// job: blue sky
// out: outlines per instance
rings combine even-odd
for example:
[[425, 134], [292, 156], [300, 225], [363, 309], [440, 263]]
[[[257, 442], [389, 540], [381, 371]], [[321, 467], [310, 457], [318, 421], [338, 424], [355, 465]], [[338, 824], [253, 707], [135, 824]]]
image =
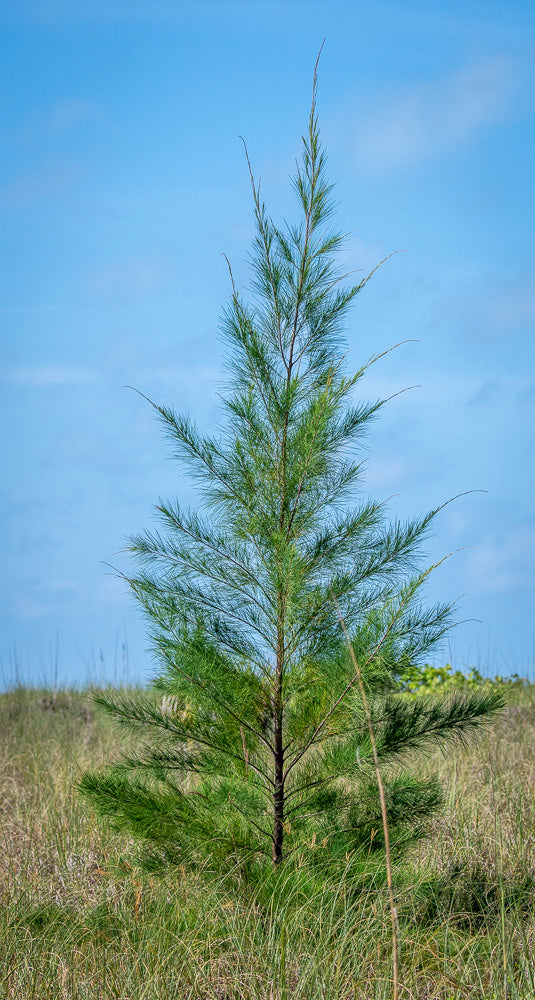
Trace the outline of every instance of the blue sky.
[[535, 269], [533, 252], [534, 10], [528, 2], [283, 2], [196, 2], [132, 0], [5, 0], [0, 8], [1, 74], [0, 254], [1, 392], [3, 448], [0, 666], [8, 680], [17, 667], [25, 680], [51, 679], [57, 657], [59, 679], [70, 682], [119, 676], [128, 650], [130, 677], [145, 679], [152, 671], [139, 612], [105, 563], [129, 568], [119, 550], [128, 534], [153, 524], [152, 506], [160, 496], [195, 502], [184, 471], [172, 463], [149, 408], [127, 385], [192, 414], [206, 430], [218, 423], [217, 393], [224, 374], [218, 320], [230, 289], [222, 252], [228, 254], [239, 285], [246, 290], [252, 221], [249, 183], [239, 135], [244, 135], [273, 217], [290, 219], [295, 207], [288, 180], [308, 113], [313, 62], [324, 35], [317, 107], [339, 206], [338, 225], [351, 233], [346, 252], [347, 267], [365, 271], [393, 250], [403, 250], [382, 267], [358, 299], [347, 327], [348, 363], [357, 368], [373, 353], [406, 339], [415, 339], [373, 367], [363, 388], [370, 398], [419, 385], [391, 402], [366, 443], [370, 495], [391, 498], [392, 515], [416, 514], [462, 491], [480, 490], [445, 508], [428, 548], [430, 560], [461, 549], [435, 573], [428, 592], [431, 598], [461, 597], [458, 626], [442, 656], [461, 668], [477, 663], [491, 672], [529, 671], [533, 664], [535, 531], [533, 496]]

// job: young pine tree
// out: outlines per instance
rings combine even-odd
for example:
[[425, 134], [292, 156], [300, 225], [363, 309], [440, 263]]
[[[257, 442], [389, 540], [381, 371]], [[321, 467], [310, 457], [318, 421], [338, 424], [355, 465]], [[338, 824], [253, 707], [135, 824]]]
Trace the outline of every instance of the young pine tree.
[[251, 173], [256, 229], [252, 258], [255, 300], [248, 305], [234, 288], [224, 319], [230, 384], [224, 404], [228, 423], [222, 437], [201, 436], [191, 419], [155, 405], [177, 457], [188, 465], [200, 488], [200, 509], [186, 511], [171, 501], [157, 506], [162, 529], [132, 538], [131, 549], [143, 568], [128, 582], [144, 610], [161, 672], [150, 691], [138, 695], [102, 694], [96, 698], [118, 721], [142, 734], [135, 752], [100, 773], [84, 774], [81, 786], [100, 812], [144, 841], [153, 860], [192, 865], [206, 859], [264, 858], [274, 865], [310, 852], [318, 861], [364, 857], [383, 845], [381, 813], [363, 694], [365, 689], [381, 768], [392, 849], [399, 850], [423, 831], [425, 821], [441, 802], [436, 778], [419, 778], [409, 767], [415, 756], [455, 738], [465, 739], [500, 706], [500, 695], [480, 689], [454, 694], [446, 700], [411, 699], [395, 692], [393, 681], [402, 663], [418, 661], [436, 645], [450, 625], [451, 606], [424, 607], [419, 598], [430, 569], [418, 570], [418, 550], [439, 508], [406, 523], [387, 521], [384, 503], [362, 498], [358, 444], [384, 401], [360, 402], [355, 391], [372, 359], [354, 374], [345, 374], [340, 329], [353, 301], [366, 282], [343, 288], [335, 259], [343, 237], [326, 226], [333, 209], [316, 117], [316, 77], [312, 107], [294, 184], [300, 211], [299, 224], [278, 226], [270, 219]]

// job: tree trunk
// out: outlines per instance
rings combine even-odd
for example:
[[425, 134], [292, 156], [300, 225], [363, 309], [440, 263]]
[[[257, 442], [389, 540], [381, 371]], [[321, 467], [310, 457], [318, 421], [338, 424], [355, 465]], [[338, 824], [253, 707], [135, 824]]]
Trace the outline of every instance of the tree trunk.
[[274, 812], [273, 817], [274, 821], [273, 836], [273, 861], [274, 865], [280, 864], [283, 858], [284, 814], [285, 797], [284, 792], [284, 765], [282, 703], [282, 658], [280, 650], [277, 655], [274, 701], [274, 775], [275, 782], [274, 797]]
[[275, 771], [274, 811], [273, 850], [273, 861], [275, 865], [280, 864], [283, 858], [284, 813], [284, 786], [282, 778], [283, 774], [283, 769], [282, 752], [279, 760], [279, 749], [276, 742]]

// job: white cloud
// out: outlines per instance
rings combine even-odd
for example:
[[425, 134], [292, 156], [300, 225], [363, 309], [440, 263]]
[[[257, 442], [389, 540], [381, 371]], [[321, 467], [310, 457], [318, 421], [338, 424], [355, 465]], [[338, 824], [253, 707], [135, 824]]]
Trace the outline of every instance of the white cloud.
[[473, 406], [479, 406], [479, 405], [496, 407], [503, 401], [505, 388], [503, 380], [494, 379], [490, 379], [482, 382], [480, 386], [474, 394], [468, 401], [468, 405]]
[[513, 530], [503, 539], [498, 539], [494, 536], [487, 536], [480, 545], [470, 551], [467, 562], [470, 581], [470, 589], [477, 592], [506, 591], [531, 583], [533, 562], [535, 557], [535, 530], [518, 528]]
[[169, 366], [165, 368], [156, 368], [148, 370], [147, 375], [165, 383], [182, 388], [188, 388], [192, 390], [198, 389], [200, 382], [204, 385], [214, 386], [220, 382], [222, 378], [222, 369], [214, 366], [204, 365], [193, 367], [189, 367]]
[[69, 607], [73, 598], [79, 591], [79, 585], [73, 581], [57, 579], [45, 581], [31, 585], [26, 588], [14, 593], [10, 596], [10, 606], [14, 615], [19, 618], [29, 620], [42, 618], [57, 612], [59, 608]]
[[496, 333], [503, 334], [508, 333], [518, 328], [523, 329], [527, 327], [535, 328], [535, 274], [530, 274], [502, 288], [498, 291], [488, 306], [488, 321], [490, 326]]
[[79, 585], [73, 580], [57, 579], [59, 580], [47, 580], [42, 582], [35, 587], [36, 591], [53, 595], [60, 594], [58, 595], [73, 593], [79, 590]]
[[366, 487], [373, 491], [374, 490], [389, 488], [395, 489], [408, 480], [411, 474], [411, 469], [409, 463], [402, 459], [393, 458], [393, 459], [383, 461], [377, 460], [370, 460], [366, 467]]
[[96, 375], [92, 370], [84, 367], [65, 365], [44, 365], [16, 368], [9, 371], [5, 377], [9, 381], [32, 388], [78, 385], [88, 384], [95, 381]]
[[[106, 116], [103, 108], [95, 102], [71, 96], [62, 98], [43, 108], [36, 94], [35, 105], [22, 112], [15, 123], [2, 125], [1, 140], [10, 146], [32, 148], [41, 147], [44, 142], [46, 147], [72, 130], [80, 126], [84, 127], [93, 122], [101, 120]], [[67, 161], [59, 158], [44, 160], [36, 164], [34, 156], [34, 166], [28, 173], [21, 174], [6, 185], [6, 189], [44, 180], [54, 170], [60, 171], [63, 175], [70, 171]]]
[[[0, 22], [74, 23], [83, 22], [107, 23], [144, 21], [155, 22], [178, 22], [204, 15], [212, 17], [248, 16], [254, 8], [254, 14], [261, 13], [270, 17], [287, 16], [289, 10], [302, 11], [304, 0], [256, 0], [253, 6], [249, 0], [228, 0], [224, 3], [219, 0], [197, 0], [193, 3], [187, 3], [180, 0], [3, 0], [0, 10]], [[311, 0], [307, 0], [307, 10], [310, 14], [312, 7], [322, 8]]]
[[366, 169], [387, 171], [417, 165], [437, 155], [466, 144], [484, 128], [499, 124], [512, 114], [512, 99], [516, 90], [515, 66], [510, 58], [500, 57], [469, 66], [438, 82], [422, 84], [379, 98], [357, 129], [356, 142], [356, 153], [359, 166]]
[[167, 284], [171, 273], [170, 265], [166, 260], [158, 257], [141, 257], [114, 261], [96, 270], [89, 280], [90, 289], [100, 294], [127, 296], [147, 295], [160, 290]]
[[132, 601], [131, 593], [125, 581], [117, 576], [113, 575], [110, 571], [98, 581], [96, 589], [96, 599], [106, 605], [111, 605], [115, 607], [127, 607]]
[[65, 194], [74, 190], [86, 171], [86, 167], [79, 162], [62, 156], [47, 156], [34, 167], [15, 176], [0, 186], [0, 201], [10, 206], [26, 205], [37, 200], [65, 199]]
[[66, 132], [80, 124], [98, 115], [99, 111], [98, 107], [95, 103], [74, 98], [67, 98], [56, 103], [51, 109], [45, 120], [45, 126], [50, 133], [55, 136]]

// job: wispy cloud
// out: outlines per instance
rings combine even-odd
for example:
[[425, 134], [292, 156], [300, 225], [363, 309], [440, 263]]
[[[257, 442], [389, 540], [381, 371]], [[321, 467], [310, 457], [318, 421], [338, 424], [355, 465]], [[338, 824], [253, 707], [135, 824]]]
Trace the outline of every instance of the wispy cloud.
[[10, 146], [27, 148], [37, 143], [41, 144], [59, 139], [77, 127], [100, 121], [106, 117], [106, 111], [95, 101], [82, 99], [76, 96], [66, 96], [43, 107], [37, 93], [31, 107], [24, 109], [15, 122], [2, 122], [0, 135], [3, 142]]
[[53, 105], [44, 121], [45, 128], [54, 136], [61, 135], [86, 122], [99, 116], [100, 110], [96, 103], [75, 98], [66, 98]]
[[73, 599], [79, 591], [79, 586], [75, 581], [59, 579], [30, 584], [22, 590], [10, 594], [9, 601], [11, 610], [15, 617], [25, 620], [40, 619], [56, 612], [63, 607], [71, 605]]
[[88, 384], [95, 381], [96, 373], [90, 369], [81, 366], [63, 365], [41, 365], [37, 366], [14, 368], [8, 371], [4, 377], [10, 382], [31, 388], [67, 386]]
[[76, 581], [69, 579], [46, 580], [35, 586], [36, 591], [44, 594], [59, 595], [67, 595], [75, 592], [79, 590], [79, 585]]
[[51, 199], [62, 199], [66, 192], [71, 191], [85, 174], [87, 169], [85, 165], [67, 157], [59, 156], [47, 156], [34, 167], [22, 171], [0, 186], [0, 203], [17, 206], [30, 204], [36, 200]]
[[502, 539], [490, 535], [476, 548], [471, 551], [468, 557], [468, 569], [470, 589], [478, 592], [505, 591], [530, 584], [532, 579], [532, 568], [535, 555], [535, 530], [531, 529], [514, 528]]
[[151, 377], [168, 384], [191, 388], [193, 390], [198, 389], [200, 384], [212, 386], [219, 382], [222, 378], [222, 369], [218, 367], [209, 365], [199, 365], [192, 367], [187, 367], [169, 366], [165, 368], [158, 368], [150, 369], [147, 374]]
[[142, 257], [123, 260], [113, 261], [96, 270], [89, 278], [88, 283], [90, 291], [108, 296], [143, 296], [159, 291], [166, 286], [171, 275], [171, 267], [169, 262], [159, 257]]
[[513, 111], [513, 99], [517, 86], [517, 75], [514, 61], [504, 56], [481, 62], [468, 66], [441, 80], [406, 88], [393, 94], [383, 95], [374, 102], [368, 114], [358, 126], [356, 137], [356, 153], [359, 166], [365, 169], [387, 171], [418, 165], [433, 157], [466, 144], [484, 129], [507, 120]]
[[[183, 3], [178, 0], [7, 0], [0, 11], [0, 21], [51, 23], [94, 22], [101, 23], [133, 21], [176, 22], [204, 14], [213, 17], [245, 16], [260, 12], [270, 16], [287, 15], [289, 9], [303, 10], [303, 0], [257, 0], [253, 6], [249, 0], [228, 0], [223, 4], [218, 0], [198, 0], [194, 3]], [[319, 3], [307, 0], [307, 9], [320, 8]]]
[[504, 393], [504, 382], [497, 379], [490, 379], [482, 382], [480, 386], [474, 394], [468, 401], [468, 406], [490, 406], [495, 407], [503, 401]]
[[397, 489], [400, 485], [408, 480], [411, 474], [411, 468], [409, 463], [403, 459], [395, 458], [382, 461], [373, 459], [366, 465], [366, 485], [370, 490]]
[[99, 581], [96, 586], [95, 595], [96, 599], [106, 605], [111, 605], [115, 607], [126, 607], [131, 601], [131, 594], [123, 579], [122, 579], [108, 571]]
[[535, 330], [535, 272], [524, 276], [502, 288], [498, 289], [487, 306], [487, 316], [488, 324], [492, 331], [498, 334], [508, 334], [515, 330], [524, 330], [529, 327]]

